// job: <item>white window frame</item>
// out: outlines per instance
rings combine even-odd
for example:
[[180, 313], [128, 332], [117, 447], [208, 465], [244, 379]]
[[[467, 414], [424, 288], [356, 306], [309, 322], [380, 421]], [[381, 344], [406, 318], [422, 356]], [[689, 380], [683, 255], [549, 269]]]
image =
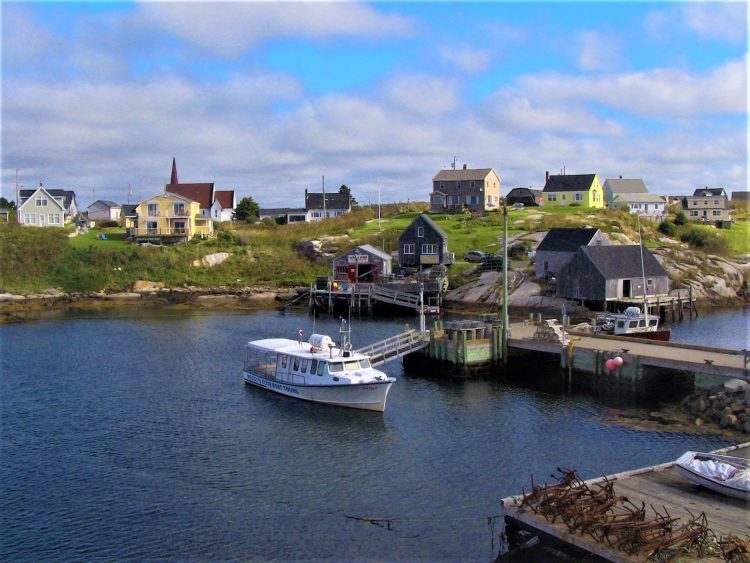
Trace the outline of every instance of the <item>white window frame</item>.
[[403, 245], [403, 254], [406, 255], [414, 255], [415, 253], [415, 244], [413, 243], [407, 243]]
[[421, 255], [434, 255], [438, 254], [438, 245], [431, 243], [423, 243], [421, 246]]
[[417, 229], [417, 237], [419, 238], [423, 238], [424, 236], [424, 227], [422, 226], [418, 226]]
[[159, 204], [157, 203], [148, 203], [147, 206], [147, 216], [152, 217], [158, 216], [159, 212]]
[[574, 200], [578, 202], [579, 201], [583, 201], [583, 194], [579, 192], [576, 192], [574, 195]]
[[152, 235], [156, 235], [158, 232], [158, 221], [147, 221], [146, 223], [147, 230], [147, 234]]
[[547, 196], [547, 201], [552, 202], [557, 201], [557, 194], [553, 193], [549, 193]]
[[173, 211], [174, 215], [184, 216], [186, 214], [185, 209], [186, 209], [185, 204], [184, 202], [174, 202], [173, 205]]
[[36, 197], [35, 201], [35, 205], [38, 207], [45, 207], [48, 205], [48, 201], [46, 197], [41, 195]]

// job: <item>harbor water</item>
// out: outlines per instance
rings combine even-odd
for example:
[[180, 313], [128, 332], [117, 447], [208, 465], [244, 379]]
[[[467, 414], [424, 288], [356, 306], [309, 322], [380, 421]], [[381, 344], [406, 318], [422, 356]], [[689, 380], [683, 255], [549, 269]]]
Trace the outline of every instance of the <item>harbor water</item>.
[[[545, 365], [509, 383], [503, 379], [445, 380], [426, 373], [404, 373], [400, 360], [381, 368], [396, 378], [384, 414], [309, 404], [244, 385], [242, 375], [243, 346], [251, 339], [312, 333], [312, 319], [305, 314], [163, 311], [60, 313], [29, 322], [0, 327], [0, 401], [2, 421], [0, 437], [0, 552], [5, 560], [298, 559], [463, 560], [490, 561], [498, 554], [500, 499], [529, 487], [531, 473], [542, 482], [559, 467], [575, 468], [586, 478], [673, 460], [687, 449], [709, 450], [728, 445], [724, 439], [669, 431], [643, 431], [607, 422], [608, 405], [590, 394], [538, 389], [522, 380], [554, 376]], [[701, 313], [700, 319], [673, 325], [674, 339], [737, 348], [747, 348], [747, 307]], [[405, 319], [353, 321], [352, 340], [358, 347], [402, 331]], [[337, 337], [336, 321], [317, 319], [315, 331]]]

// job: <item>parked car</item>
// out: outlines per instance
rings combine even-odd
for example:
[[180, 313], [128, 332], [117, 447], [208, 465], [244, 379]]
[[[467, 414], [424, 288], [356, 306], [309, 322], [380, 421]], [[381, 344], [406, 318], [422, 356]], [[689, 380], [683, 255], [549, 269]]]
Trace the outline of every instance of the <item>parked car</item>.
[[467, 262], [482, 262], [488, 254], [482, 251], [469, 251], [465, 256], [464, 260]]

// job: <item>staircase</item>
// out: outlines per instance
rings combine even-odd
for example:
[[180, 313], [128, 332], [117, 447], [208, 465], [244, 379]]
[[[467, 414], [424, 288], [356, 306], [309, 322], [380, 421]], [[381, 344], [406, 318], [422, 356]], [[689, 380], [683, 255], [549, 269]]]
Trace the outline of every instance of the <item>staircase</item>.
[[408, 308], [416, 311], [419, 307], [419, 295], [390, 289], [377, 285], [372, 287], [371, 294], [371, 298], [374, 300], [399, 306]]
[[372, 365], [377, 366], [385, 363], [391, 360], [402, 357], [411, 352], [425, 348], [429, 345], [429, 333], [422, 334], [413, 330], [405, 332], [369, 345], [355, 351], [358, 353], [368, 356]]

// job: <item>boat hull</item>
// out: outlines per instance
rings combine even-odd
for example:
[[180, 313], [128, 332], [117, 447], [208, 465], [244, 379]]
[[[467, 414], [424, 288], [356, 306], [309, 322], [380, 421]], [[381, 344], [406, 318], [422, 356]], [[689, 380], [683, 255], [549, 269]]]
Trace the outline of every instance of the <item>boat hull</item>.
[[246, 383], [283, 395], [303, 400], [337, 406], [351, 408], [381, 412], [384, 412], [388, 393], [392, 384], [396, 380], [392, 378], [382, 381], [358, 384], [322, 385], [299, 385], [269, 379], [244, 370], [244, 379]]
[[638, 332], [623, 334], [617, 336], [624, 336], [632, 338], [637, 338], [667, 342], [670, 341], [671, 335], [671, 330], [667, 329], [662, 329], [657, 331], [645, 332]]
[[704, 487], [718, 493], [740, 499], [750, 503], [750, 490], [732, 485], [730, 481], [720, 481], [712, 478], [697, 471], [688, 464], [695, 458], [713, 460], [721, 462], [725, 461], [733, 464], [738, 463], [747, 463], [747, 460], [743, 458], [733, 458], [729, 456], [725, 456], [706, 454], [696, 454], [693, 452], [688, 452], [676, 461], [675, 466], [678, 472], [684, 477], [693, 483]]

